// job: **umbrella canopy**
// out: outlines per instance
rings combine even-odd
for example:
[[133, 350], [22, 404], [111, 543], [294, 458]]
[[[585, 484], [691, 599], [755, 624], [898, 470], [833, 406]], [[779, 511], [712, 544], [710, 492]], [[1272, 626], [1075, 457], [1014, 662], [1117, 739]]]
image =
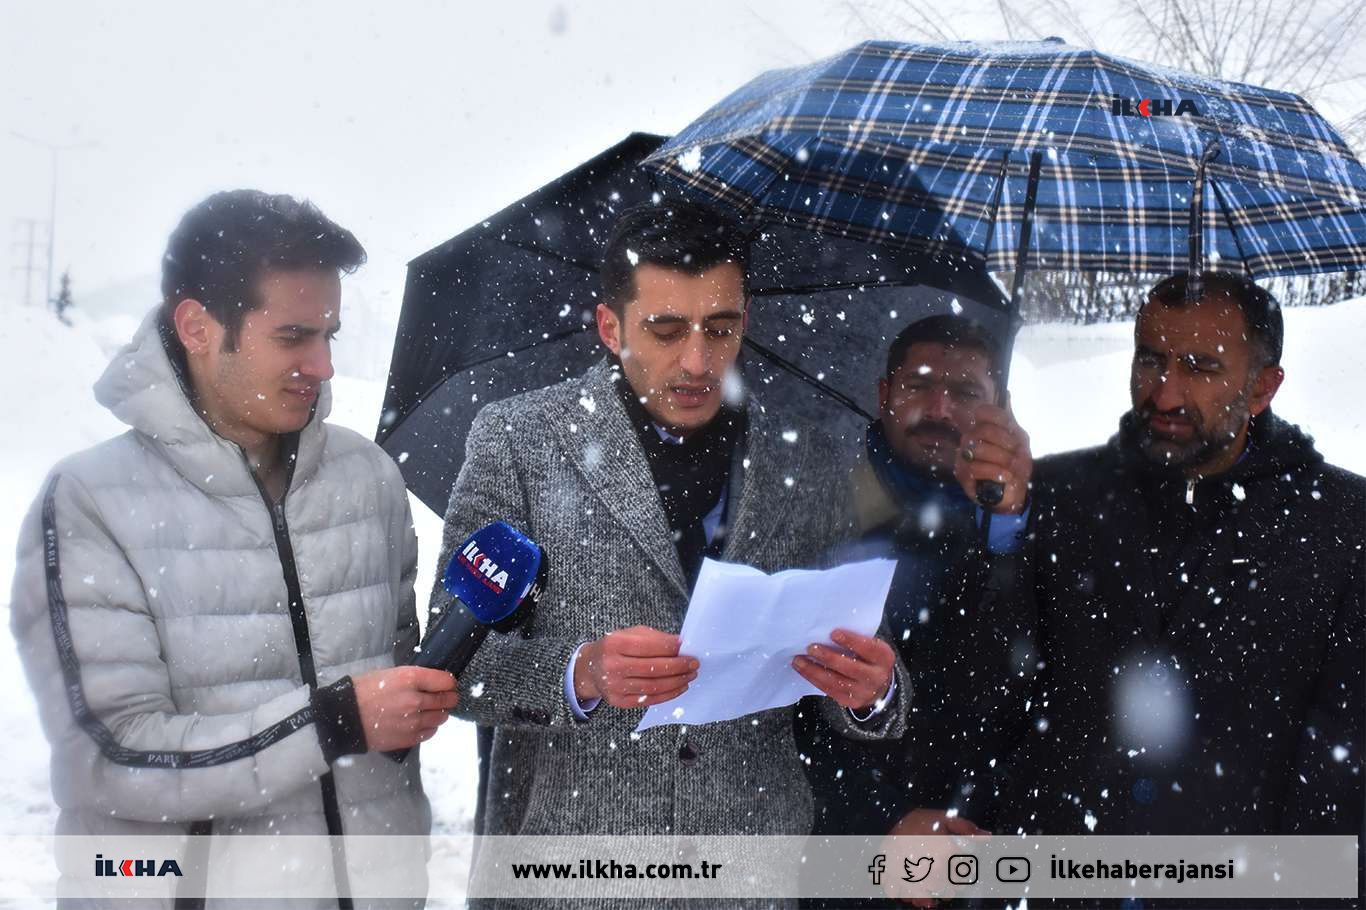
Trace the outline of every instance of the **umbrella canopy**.
[[[606, 352], [598, 343], [593, 316], [599, 290], [597, 265], [617, 213], [662, 191], [638, 164], [665, 140], [661, 136], [636, 134], [411, 262], [377, 440], [398, 462], [410, 489], [438, 514], [444, 513], [451, 487], [463, 461], [465, 436], [475, 413], [486, 403], [577, 375]], [[876, 384], [890, 340], [912, 318], [961, 311], [1007, 339], [1011, 326], [1002, 289], [976, 262], [821, 235], [805, 227], [776, 226], [755, 234], [750, 266], [751, 311], [741, 375], [765, 402], [796, 419], [817, 422], [853, 446], [862, 441], [866, 415], [876, 412]]]
[[1202, 246], [1209, 265], [1258, 277], [1348, 269], [1366, 262], [1366, 172], [1333, 128], [1306, 102], [1293, 94], [1214, 80], [1048, 40], [1039, 42], [953, 43], [938, 45], [869, 42], [810, 66], [764, 73], [720, 102], [653, 154], [647, 164], [694, 196], [725, 206], [740, 217], [799, 224], [844, 236], [937, 252], [947, 249], [975, 257], [996, 271], [1017, 267], [1031, 158], [1041, 159], [1033, 239], [1020, 266], [1051, 269], [1160, 272], [1185, 271]]

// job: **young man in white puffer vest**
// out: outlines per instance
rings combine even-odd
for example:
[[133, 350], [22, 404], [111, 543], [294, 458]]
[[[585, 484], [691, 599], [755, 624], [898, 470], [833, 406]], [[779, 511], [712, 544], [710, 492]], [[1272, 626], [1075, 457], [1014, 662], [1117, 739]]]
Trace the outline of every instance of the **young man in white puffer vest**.
[[[447, 672], [396, 666], [419, 639], [413, 588], [418, 553], [404, 483], [394, 463], [373, 442], [327, 423], [332, 339], [340, 327], [340, 276], [359, 267], [366, 255], [354, 236], [307, 202], [243, 190], [215, 194], [189, 211], [172, 234], [163, 263], [162, 300], [95, 385], [96, 399], [132, 429], [56, 465], [22, 526], [10, 621], [52, 750], [52, 787], [60, 812], [57, 833], [92, 835], [204, 834], [427, 835], [431, 823], [415, 750], [401, 765], [380, 752], [410, 747], [432, 736], [456, 702], [455, 680]], [[374, 881], [425, 882], [425, 850], [378, 869], [336, 845], [325, 860], [297, 869], [324, 906], [351, 906], [346, 889], [375, 893]], [[58, 857], [65, 881], [91, 874], [90, 856]], [[211, 882], [219, 839], [201, 838]]]

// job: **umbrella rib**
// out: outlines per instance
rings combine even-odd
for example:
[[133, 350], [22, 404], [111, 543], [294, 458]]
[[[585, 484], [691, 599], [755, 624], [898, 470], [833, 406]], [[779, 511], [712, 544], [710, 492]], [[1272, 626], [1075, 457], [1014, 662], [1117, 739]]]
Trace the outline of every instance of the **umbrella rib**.
[[578, 268], [590, 273], [597, 273], [599, 270], [596, 264], [589, 264], [575, 258], [551, 250], [547, 250], [534, 245], [508, 239], [500, 236], [492, 239], [499, 243], [524, 251], [550, 258]]
[[744, 337], [742, 342], [775, 365], [814, 387], [854, 413], [870, 421], [877, 419], [861, 407], [858, 403], [848, 396], [809, 374], [774, 351], [748, 337]]
[[990, 214], [983, 251], [989, 251], [992, 246], [992, 240], [1002, 198], [1004, 194], [1003, 190], [1008, 172], [1010, 156], [1010, 149], [1003, 152], [1001, 167], [996, 185], [993, 191]]
[[1243, 248], [1226, 199], [1222, 190], [1216, 180], [1211, 179], [1210, 184], [1219, 207], [1228, 225], [1235, 245], [1238, 250], [1239, 258], [1250, 273], [1252, 268], [1246, 257], [1246, 253]]

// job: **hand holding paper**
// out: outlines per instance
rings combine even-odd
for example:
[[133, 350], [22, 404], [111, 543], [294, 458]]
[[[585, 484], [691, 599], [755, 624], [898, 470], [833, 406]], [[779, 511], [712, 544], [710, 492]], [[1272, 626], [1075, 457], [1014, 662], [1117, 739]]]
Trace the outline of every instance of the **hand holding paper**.
[[586, 645], [575, 666], [575, 693], [581, 701], [599, 698], [618, 708], [638, 708], [669, 701], [684, 692], [697, 674], [698, 664], [694, 658], [679, 655], [679, 637], [644, 625], [617, 630]]
[[[679, 653], [699, 659], [698, 676], [679, 697], [650, 707], [636, 730], [672, 723], [696, 724], [728, 719], [791, 704], [806, 695], [824, 695], [809, 677], [794, 670], [794, 658], [807, 655], [810, 644], [830, 641], [831, 631], [840, 629], [871, 637], [877, 632], [895, 568], [893, 560], [875, 559], [822, 571], [790, 570], [769, 576], [756, 568], [707, 560], [703, 563], [681, 631]], [[821, 667], [812, 662], [807, 668], [854, 707], [863, 706], [885, 692], [885, 684], [855, 706], [875, 683], [872, 670], [845, 677], [856, 661], [832, 646], [818, 652]], [[891, 657], [890, 646], [847, 639], [867, 650], [886, 648], [885, 656]], [[815, 670], [834, 674], [842, 679], [815, 674]]]
[[895, 656], [890, 645], [871, 635], [863, 635], [838, 628], [831, 633], [830, 638], [838, 648], [816, 643], [808, 646], [806, 654], [793, 658], [793, 668], [822, 692], [847, 709], [865, 711], [884, 698], [889, 690], [894, 670]]

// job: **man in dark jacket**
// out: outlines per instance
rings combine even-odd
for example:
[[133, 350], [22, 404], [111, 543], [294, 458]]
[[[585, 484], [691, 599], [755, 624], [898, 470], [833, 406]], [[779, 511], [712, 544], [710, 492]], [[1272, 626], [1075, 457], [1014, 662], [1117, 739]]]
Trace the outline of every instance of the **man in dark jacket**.
[[1306, 434], [1272, 414], [1270, 404], [1281, 382], [1281, 313], [1271, 296], [1246, 279], [1225, 273], [1205, 273], [1203, 294], [1188, 304], [1184, 274], [1155, 286], [1137, 319], [1131, 382], [1132, 408], [1107, 446], [1040, 460], [1032, 493], [1034, 533], [1022, 610], [1037, 610], [1040, 666], [1024, 746], [1011, 763], [999, 830], [1060, 834], [1360, 833], [1362, 819], [1363, 679], [1363, 478], [1325, 463]]
[[[898, 560], [884, 619], [912, 679], [907, 735], [897, 742], [854, 742], [827, 729], [815, 711], [800, 712], [798, 729], [817, 800], [817, 832], [829, 834], [886, 834], [896, 826], [900, 835], [977, 834], [988, 820], [968, 810], [975, 782], [1008, 747], [995, 736], [1001, 725], [991, 719], [1005, 692], [1027, 684], [1013, 667], [1027, 652], [1020, 632], [1004, 617], [999, 588], [1012, 576], [1013, 554], [1027, 517], [1027, 487], [1032, 467], [1028, 439], [1007, 410], [995, 407], [997, 343], [982, 327], [960, 316], [940, 314], [907, 325], [889, 347], [885, 374], [879, 381], [879, 420], [869, 425], [864, 454], [855, 471], [855, 514], [861, 534], [858, 557], [885, 556]], [[983, 509], [974, 502], [978, 479], [1003, 480], [1006, 494], [995, 507], [986, 549], [982, 545]]]

